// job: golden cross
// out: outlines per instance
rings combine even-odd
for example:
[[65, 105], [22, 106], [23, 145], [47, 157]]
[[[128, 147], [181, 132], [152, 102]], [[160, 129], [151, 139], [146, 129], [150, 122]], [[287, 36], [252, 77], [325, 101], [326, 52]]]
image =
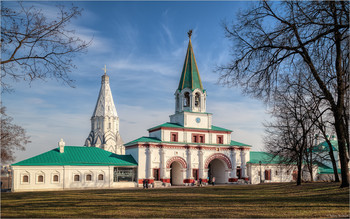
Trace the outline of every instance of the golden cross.
[[106, 64], [104, 68], [103, 69], [106, 76], [107, 69], [106, 68]]

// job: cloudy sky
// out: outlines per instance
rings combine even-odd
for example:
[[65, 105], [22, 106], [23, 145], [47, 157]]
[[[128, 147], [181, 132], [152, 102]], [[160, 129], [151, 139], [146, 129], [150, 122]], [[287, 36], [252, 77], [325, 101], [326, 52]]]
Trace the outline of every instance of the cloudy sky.
[[[70, 28], [75, 29], [81, 38], [93, 41], [86, 54], [81, 55], [74, 60], [77, 68], [72, 71], [71, 78], [75, 80], [75, 88], [65, 86], [55, 80], [35, 81], [29, 85], [25, 82], [11, 82], [16, 92], [2, 95], [2, 104], [7, 107], [7, 114], [13, 117], [15, 123], [25, 128], [32, 141], [24, 152], [16, 152], [16, 162], [57, 147], [57, 143], [62, 137], [67, 145], [83, 145], [90, 131], [90, 119], [96, 103], [103, 73], [102, 67], [107, 66], [112, 92], [120, 120], [120, 132], [125, 143], [142, 136], [148, 136], [146, 129], [169, 121], [169, 115], [174, 114], [174, 95], [180, 76], [188, 42], [187, 31], [193, 28], [192, 43], [203, 85], [207, 92], [207, 111], [213, 113], [213, 125], [233, 130], [232, 139], [252, 145], [254, 150], [263, 150], [262, 138], [264, 131], [262, 124], [268, 117], [265, 106], [259, 101], [242, 95], [240, 88], [228, 88], [217, 84], [219, 74], [215, 73], [216, 66], [229, 62], [231, 43], [224, 35], [222, 24], [223, 20], [234, 21], [236, 14], [254, 2], [121, 2], [109, 1], [103, 2], [85, 1], [76, 1], [74, 5], [84, 9], [82, 16], [72, 22]], [[52, 15], [56, 10], [55, 5], [63, 4], [69, 7], [73, 2], [26, 2], [26, 4], [42, 8], [45, 13]], [[13, 6], [12, 2], [2, 2], [6, 5]]]

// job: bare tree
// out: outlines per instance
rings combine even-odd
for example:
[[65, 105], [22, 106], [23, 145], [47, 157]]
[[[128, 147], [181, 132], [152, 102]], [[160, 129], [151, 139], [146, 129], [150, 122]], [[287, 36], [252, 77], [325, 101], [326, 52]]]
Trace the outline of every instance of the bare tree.
[[51, 19], [40, 9], [33, 7], [25, 7], [23, 3], [19, 2], [18, 7], [14, 8], [7, 7], [7, 3], [2, 1], [1, 8], [1, 50], [2, 54], [1, 65], [1, 81], [2, 91], [9, 91], [10, 85], [4, 81], [4, 79], [25, 80], [30, 82], [37, 79], [54, 78], [61, 81], [70, 86], [74, 86], [69, 76], [71, 69], [75, 67], [72, 61], [73, 57], [82, 52], [89, 46], [90, 42], [86, 42], [78, 37], [73, 30], [68, 30], [68, 24], [75, 18], [81, 15], [82, 10], [76, 7], [72, 7], [68, 10], [62, 6], [57, 6], [57, 18]]
[[349, 98], [349, 45], [349, 2], [345, 1], [291, 1], [273, 2], [261, 1], [257, 5], [238, 16], [237, 23], [231, 24], [225, 23], [224, 26], [227, 37], [235, 42], [233, 54], [234, 60], [225, 66], [220, 67], [222, 74], [220, 79], [222, 83], [232, 85], [239, 85], [243, 87], [245, 92], [268, 102], [273, 102], [272, 96], [281, 87], [280, 78], [291, 73], [302, 67], [305, 75], [309, 75], [313, 82], [313, 86], [317, 87], [321, 94], [320, 98], [326, 100], [333, 117], [338, 141], [342, 180], [341, 187], [349, 187], [349, 131], [348, 104], [344, 101]]
[[26, 131], [21, 127], [12, 123], [13, 119], [11, 117], [7, 116], [5, 112], [6, 108], [5, 107], [1, 107], [0, 109], [1, 119], [0, 141], [1, 145], [1, 160], [2, 164], [5, 164], [14, 161], [15, 157], [14, 156], [14, 151], [17, 150], [25, 150], [24, 146], [28, 143], [30, 143], [29, 138], [26, 134]]
[[310, 116], [310, 108], [315, 107], [309, 105], [310, 96], [305, 94], [301, 81], [295, 82], [290, 81], [289, 77], [287, 76], [280, 82], [286, 85], [284, 90], [276, 91], [274, 94], [274, 100], [275, 104], [271, 113], [275, 121], [265, 124], [267, 135], [265, 142], [268, 151], [273, 154], [285, 158], [281, 161], [288, 164], [296, 164], [298, 169], [297, 181], [297, 185], [301, 185], [302, 180], [303, 164], [305, 160], [308, 161], [308, 165], [311, 176], [311, 180], [313, 175], [312, 160], [306, 159], [304, 158], [308, 158], [308, 154], [313, 145], [313, 139], [315, 127], [313, 119]]

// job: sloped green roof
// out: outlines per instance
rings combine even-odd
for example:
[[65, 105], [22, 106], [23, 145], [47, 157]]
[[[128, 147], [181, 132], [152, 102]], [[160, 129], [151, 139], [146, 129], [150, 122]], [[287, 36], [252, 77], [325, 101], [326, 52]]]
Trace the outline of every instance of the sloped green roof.
[[125, 144], [126, 145], [132, 145], [139, 142], [148, 142], [157, 143], [161, 143], [162, 141], [158, 139], [153, 137], [148, 137], [144, 136], [142, 137], [141, 137]]
[[116, 166], [137, 166], [137, 163], [131, 155], [118, 155], [102, 149], [93, 147], [64, 146], [64, 153], [60, 153], [58, 148], [49, 151], [25, 160], [19, 162], [11, 165], [14, 166], [39, 166], [66, 165], [81, 166], [85, 165], [90, 166], [107, 166], [111, 165]]
[[187, 143], [181, 142], [177, 142], [161, 141], [160, 139], [153, 137], [148, 137], [145, 136], [141, 137], [125, 144], [125, 146], [134, 145], [137, 143], [142, 142], [148, 143], [146, 142], [155, 143], [181, 144], [182, 145], [187, 144], [202, 145], [206, 145], [223, 146], [231, 146], [248, 147], [252, 147], [252, 146], [242, 143], [234, 141], [230, 141], [232, 142], [228, 145], [229, 144], [214, 144], [196, 143], [191, 143], [193, 142]]
[[205, 130], [222, 131], [228, 132], [232, 132], [232, 130], [227, 129], [216, 126], [214, 126], [212, 125], [211, 129], [191, 128], [193, 127], [185, 127], [179, 124], [173, 123], [172, 123], [166, 122], [168, 123], [164, 123], [160, 125], [153, 127], [147, 130], [149, 131], [159, 128], [163, 127], [174, 128], [187, 128], [192, 129]]
[[242, 146], [251, 147], [253, 146], [249, 145], [235, 141], [232, 140], [230, 144], [230, 145], [237, 146]]
[[250, 161], [247, 163], [259, 164], [260, 160], [262, 164], [277, 164], [282, 163], [282, 158], [279, 156], [274, 157], [272, 154], [265, 152], [259, 152], [251, 151], [250, 154]]
[[[334, 172], [332, 168], [322, 167], [318, 167], [318, 173], [321, 174], [334, 174]], [[341, 169], [338, 168], [337, 170], [339, 174], [341, 173]]]
[[[325, 141], [322, 142], [316, 146], [314, 147], [312, 151], [315, 152], [328, 152], [329, 150], [329, 144]], [[332, 144], [333, 151], [338, 151], [338, 141], [336, 140], [330, 140], [331, 146]]]
[[203, 91], [203, 88], [198, 69], [195, 58], [190, 38], [189, 42], [186, 55], [182, 72], [178, 88], [178, 90], [182, 90], [185, 88], [189, 88], [192, 90], [198, 88]]

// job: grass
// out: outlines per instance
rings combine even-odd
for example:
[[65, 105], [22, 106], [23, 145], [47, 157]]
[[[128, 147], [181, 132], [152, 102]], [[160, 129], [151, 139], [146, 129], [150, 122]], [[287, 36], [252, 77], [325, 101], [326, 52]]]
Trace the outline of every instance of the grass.
[[62, 217], [115, 217], [119, 218], [148, 217], [170, 217], [193, 218], [202, 217], [206, 218], [221, 217], [229, 218], [236, 217], [304, 217], [349, 217], [349, 188], [340, 189], [337, 183], [306, 183], [301, 186], [296, 186], [290, 183], [277, 184], [247, 185], [217, 186], [158, 189], [144, 190], [140, 189], [100, 190], [91, 190], [48, 192], [2, 193], [1, 202], [1, 217], [43, 217], [47, 218]]

